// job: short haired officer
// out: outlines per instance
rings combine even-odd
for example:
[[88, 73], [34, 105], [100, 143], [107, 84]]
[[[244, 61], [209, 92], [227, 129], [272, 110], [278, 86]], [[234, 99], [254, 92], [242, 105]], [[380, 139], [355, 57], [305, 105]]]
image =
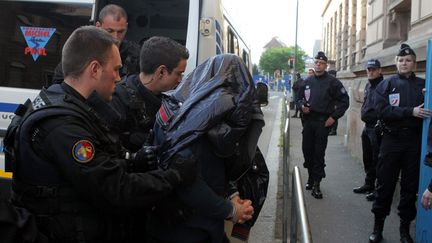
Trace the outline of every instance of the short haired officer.
[[[193, 183], [196, 176], [196, 161], [184, 160], [181, 164], [174, 161], [172, 166], [165, 171], [157, 170], [146, 173], [129, 173], [130, 159], [126, 159], [123, 151], [108, 128], [108, 124], [97, 111], [97, 107], [93, 107], [88, 103], [89, 97], [96, 96], [105, 101], [111, 100], [122, 64], [116, 40], [105, 31], [93, 26], [84, 26], [75, 30], [65, 43], [62, 54], [62, 63], [65, 76], [65, 81], [42, 90], [20, 122], [14, 149], [17, 153], [13, 172], [12, 201], [15, 205], [26, 208], [35, 215], [38, 229], [53, 242], [134, 242], [127, 233], [128, 214], [132, 211], [149, 207], [171, 192], [176, 186]], [[134, 163], [146, 163], [145, 159], [138, 161], [136, 157]]]
[[315, 58], [315, 63], [314, 67], [315, 75], [308, 77], [305, 81], [304, 85], [299, 89], [297, 103], [302, 108], [303, 120], [304, 122], [302, 148], [305, 161], [304, 167], [308, 169], [309, 176], [306, 186], [307, 191], [312, 189], [312, 196], [320, 200], [323, 196], [320, 187], [320, 182], [325, 176], [325, 163], [324, 158], [327, 145], [329, 130], [336, 120], [343, 116], [349, 105], [349, 97], [342, 83], [335, 77], [326, 73], [327, 65], [327, 58], [324, 53], [320, 51]]
[[375, 91], [377, 86], [383, 79], [381, 64], [378, 59], [371, 59], [367, 61], [366, 69], [368, 81], [364, 89], [364, 98], [361, 110], [361, 118], [365, 125], [361, 135], [363, 155], [363, 162], [366, 175], [364, 184], [361, 186], [353, 189], [353, 193], [369, 193], [366, 197], [369, 200], [373, 201], [375, 198], [375, 190], [376, 172], [378, 160], [379, 144], [375, 128], [377, 121], [377, 114], [375, 106]]

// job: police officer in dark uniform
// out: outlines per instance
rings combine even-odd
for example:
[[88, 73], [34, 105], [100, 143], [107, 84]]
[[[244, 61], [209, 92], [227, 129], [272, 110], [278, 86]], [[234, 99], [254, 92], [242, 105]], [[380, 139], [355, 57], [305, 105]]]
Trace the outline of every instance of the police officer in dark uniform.
[[141, 60], [141, 71], [139, 74], [126, 76], [116, 87], [111, 106], [120, 113], [122, 118], [120, 126], [114, 128], [121, 134], [120, 138], [123, 146], [132, 151], [136, 151], [142, 147], [144, 143], [152, 143], [152, 138], [149, 132], [152, 129], [155, 122], [155, 116], [161, 105], [161, 100], [162, 92], [170, 90], [177, 86], [181, 79], [186, 68], [187, 60], [189, 56], [188, 50], [184, 46], [173, 40], [167, 37], [152, 37], [144, 42], [140, 52]]
[[363, 155], [363, 162], [366, 175], [364, 185], [353, 189], [353, 193], [370, 193], [365, 197], [372, 202], [375, 198], [375, 193], [376, 169], [378, 160], [379, 146], [378, 140], [375, 128], [377, 121], [377, 115], [375, 107], [375, 98], [374, 98], [376, 87], [383, 79], [380, 62], [376, 59], [370, 59], [367, 63], [366, 69], [367, 69], [368, 82], [365, 87], [364, 92], [364, 99], [361, 110], [361, 118], [365, 123], [365, 125], [361, 135]]
[[[100, 28], [104, 29], [120, 43], [119, 48], [121, 58], [122, 62], [122, 66], [119, 71], [121, 77], [131, 74], [139, 74], [139, 60], [140, 46], [136, 43], [125, 39], [127, 31], [128, 23], [127, 14], [123, 8], [117, 5], [113, 4], [108, 4], [99, 12], [98, 20], [95, 25]], [[61, 62], [54, 71], [53, 79], [53, 83], [61, 83], [64, 78]]]
[[296, 103], [297, 98], [297, 94], [300, 87], [301, 86], [304, 84], [304, 81], [300, 74], [301, 73], [296, 73], [296, 80], [293, 84], [292, 88], [293, 92], [292, 92], [294, 104], [295, 104], [295, 112], [293, 116], [291, 117], [295, 118], [299, 116], [298, 114], [300, 110], [300, 106], [299, 108]]
[[422, 92], [425, 86], [425, 80], [416, 76], [413, 71], [415, 67], [416, 59], [416, 53], [406, 44], [402, 44], [396, 58], [397, 74], [379, 83], [376, 89], [375, 101], [375, 105], [378, 117], [384, 123], [383, 132], [379, 154], [380, 160], [377, 172], [378, 185], [377, 190], [377, 196], [372, 208], [375, 218], [373, 233], [369, 237], [369, 242], [378, 242], [382, 240], [382, 234], [385, 217], [389, 215], [394, 191], [400, 174], [401, 174], [401, 179], [400, 183], [401, 189], [400, 201], [398, 207], [400, 219], [400, 232], [401, 242], [413, 242], [409, 232], [410, 222], [416, 217], [416, 195], [418, 190], [419, 174], [419, 162], [421, 147], [421, 141], [422, 123], [423, 119], [431, 116], [431, 111], [423, 108], [424, 102], [424, 98]]
[[14, 149], [15, 160], [13, 172], [12, 201], [17, 206], [25, 208], [34, 214], [37, 220], [38, 229], [53, 242], [135, 242], [144, 240], [128, 238], [128, 215], [149, 207], [169, 193], [177, 186], [191, 183], [195, 180], [196, 163], [192, 160], [173, 161], [173, 166], [164, 171], [156, 170], [145, 173], [135, 173], [129, 169], [131, 163], [145, 163], [146, 152], [139, 151], [133, 154], [124, 153], [108, 128], [107, 122], [97, 112], [98, 108], [89, 105], [90, 96], [96, 96], [105, 101], [110, 101], [118, 80], [121, 61], [116, 40], [105, 31], [93, 26], [86, 26], [76, 29], [66, 42], [63, 48], [62, 56], [65, 81], [42, 90], [23, 117], [16, 116], [12, 122], [10, 128], [19, 123]]
[[302, 148], [305, 161], [304, 167], [308, 169], [309, 176], [306, 186], [306, 190], [312, 190], [312, 195], [319, 200], [323, 197], [320, 187], [320, 180], [325, 177], [325, 173], [324, 169], [325, 165], [324, 157], [328, 139], [329, 129], [334, 123], [338, 119], [343, 115], [349, 106], [349, 97], [342, 83], [335, 77], [330, 75], [325, 71], [327, 67], [327, 58], [323, 52], [318, 52], [315, 58], [315, 75], [309, 77], [305, 80], [305, 84], [299, 89], [297, 103], [302, 109], [304, 123], [303, 134]]

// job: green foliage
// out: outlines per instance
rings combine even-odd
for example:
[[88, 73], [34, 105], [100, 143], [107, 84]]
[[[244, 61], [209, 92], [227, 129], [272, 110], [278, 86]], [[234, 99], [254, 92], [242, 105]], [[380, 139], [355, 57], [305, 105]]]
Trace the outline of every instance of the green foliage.
[[[260, 58], [259, 65], [260, 69], [265, 73], [273, 74], [275, 70], [284, 70], [285, 72], [290, 71], [289, 64], [289, 58], [295, 54], [295, 49], [294, 45], [289, 47], [279, 48], [274, 48], [268, 49], [262, 54]], [[304, 70], [305, 66], [304, 60], [305, 52], [299, 46], [298, 48], [296, 62], [296, 70]]]
[[253, 64], [252, 71], [253, 75], [258, 75], [259, 74], [258, 65], [257, 64]]

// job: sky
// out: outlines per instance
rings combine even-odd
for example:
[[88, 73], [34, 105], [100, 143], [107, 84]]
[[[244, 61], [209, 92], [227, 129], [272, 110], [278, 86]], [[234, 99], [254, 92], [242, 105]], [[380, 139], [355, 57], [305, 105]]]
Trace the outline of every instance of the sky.
[[[295, 26], [296, 0], [222, 0], [222, 3], [229, 15], [235, 27], [247, 44], [251, 49], [252, 62], [258, 64], [261, 55], [263, 51], [263, 46], [276, 36], [288, 46], [295, 46]], [[315, 40], [321, 39], [322, 20], [321, 19], [322, 12], [327, 0], [298, 0], [299, 4], [298, 19], [298, 23], [297, 44], [310, 56], [314, 56], [313, 49]]]

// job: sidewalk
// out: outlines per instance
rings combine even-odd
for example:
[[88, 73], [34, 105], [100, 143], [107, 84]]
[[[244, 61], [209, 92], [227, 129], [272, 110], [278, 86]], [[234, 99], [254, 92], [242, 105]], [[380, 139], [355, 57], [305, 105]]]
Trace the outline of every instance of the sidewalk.
[[[309, 191], [304, 190], [305, 201], [313, 240], [314, 243], [327, 243], [368, 242], [368, 238], [373, 228], [373, 215], [371, 212], [372, 202], [368, 202], [363, 194], [354, 194], [352, 189], [364, 183], [364, 172], [362, 163], [360, 158], [354, 159], [344, 145], [344, 136], [346, 133], [346, 117], [342, 117], [339, 121], [337, 136], [329, 136], [325, 159], [326, 163], [326, 172], [327, 176], [321, 181], [321, 189], [325, 198], [320, 200], [313, 198]], [[302, 137], [301, 133], [302, 129], [300, 119], [296, 118], [290, 118], [290, 172], [295, 165], [300, 168], [303, 186], [307, 179], [307, 172], [303, 167], [303, 156], [301, 148]], [[383, 235], [384, 239], [382, 243], [399, 242], [399, 218], [397, 214], [397, 205], [399, 201], [399, 185], [396, 189], [390, 216], [386, 220]], [[415, 238], [415, 230], [413, 225], [411, 231], [411, 235]]]

